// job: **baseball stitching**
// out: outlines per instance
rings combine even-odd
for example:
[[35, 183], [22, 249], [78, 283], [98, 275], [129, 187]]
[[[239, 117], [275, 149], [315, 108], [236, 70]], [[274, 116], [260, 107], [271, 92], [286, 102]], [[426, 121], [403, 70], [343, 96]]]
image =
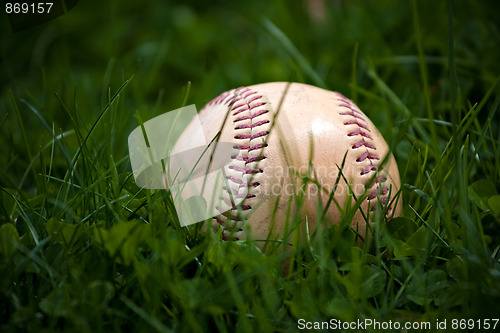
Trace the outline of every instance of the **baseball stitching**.
[[[233, 120], [235, 134], [234, 138], [237, 143], [234, 147], [239, 153], [231, 157], [232, 161], [227, 169], [234, 174], [226, 176], [229, 186], [225, 188], [227, 195], [223, 200], [226, 209], [217, 207], [221, 214], [213, 219], [217, 222], [213, 225], [215, 232], [219, 225], [223, 227], [222, 240], [239, 240], [238, 235], [243, 233], [243, 219], [237, 212], [251, 210], [252, 206], [244, 201], [257, 196], [251, 192], [261, 184], [255, 179], [257, 175], [263, 173], [263, 169], [259, 168], [259, 162], [266, 158], [263, 151], [266, 146], [265, 139], [269, 133], [268, 125], [271, 121], [263, 115], [270, 113], [262, 96], [248, 88], [243, 87], [225, 92], [206, 105], [220, 104], [227, 105], [229, 109], [228, 121]], [[244, 199], [241, 204], [236, 205], [232, 198]], [[260, 138], [259, 142], [254, 141]]]
[[[360, 150], [360, 153], [356, 159], [356, 163], [362, 163], [364, 166], [360, 173], [361, 176], [376, 172], [377, 175], [372, 183], [364, 185], [368, 192], [367, 200], [370, 201], [378, 197], [384, 206], [389, 200], [389, 188], [387, 184], [387, 176], [381, 175], [385, 173], [385, 170], [379, 170], [380, 157], [376, 151], [377, 149], [373, 142], [374, 141], [365, 116], [359, 108], [350, 100], [338, 92], [339, 99], [336, 100], [340, 102], [339, 107], [344, 108], [339, 114], [345, 118], [344, 125], [351, 125], [346, 135], [349, 137], [360, 137], [352, 146], [352, 150]], [[370, 205], [370, 211], [376, 210], [376, 205]], [[393, 210], [388, 207], [387, 216]]]
[[[227, 208], [216, 207], [222, 213], [214, 218], [214, 231], [218, 230], [219, 226], [223, 227], [222, 240], [239, 240], [238, 235], [243, 233], [243, 226], [245, 222], [238, 212], [251, 210], [252, 206], [244, 201], [256, 196], [251, 191], [259, 186], [258, 175], [263, 173], [263, 169], [258, 167], [258, 163], [266, 158], [263, 148], [267, 147], [266, 138], [269, 132], [270, 119], [266, 116], [269, 112], [263, 97], [256, 92], [246, 87], [242, 87], [225, 92], [208, 103], [207, 106], [220, 104], [228, 106], [228, 120], [233, 122], [235, 134], [234, 138], [237, 142], [234, 148], [240, 152], [232, 157], [232, 161], [228, 167], [234, 174], [226, 176], [229, 186], [225, 188], [228, 196], [222, 199]], [[361, 176], [376, 173], [376, 177], [371, 184], [365, 184], [368, 202], [378, 197], [383, 206], [389, 201], [389, 190], [386, 173], [384, 169], [379, 170], [381, 159], [378, 153], [366, 117], [355, 104], [340, 93], [336, 93], [338, 104], [342, 109], [339, 113], [345, 120], [342, 124], [349, 126], [346, 135], [358, 139], [351, 145], [352, 149], [360, 152], [356, 159], [356, 163], [361, 163], [364, 168], [359, 172]], [[238, 206], [233, 202], [232, 197], [245, 200]], [[370, 205], [370, 212], [376, 210], [376, 205]], [[393, 209], [387, 208], [387, 217]], [[258, 143], [254, 141], [261, 138]]]

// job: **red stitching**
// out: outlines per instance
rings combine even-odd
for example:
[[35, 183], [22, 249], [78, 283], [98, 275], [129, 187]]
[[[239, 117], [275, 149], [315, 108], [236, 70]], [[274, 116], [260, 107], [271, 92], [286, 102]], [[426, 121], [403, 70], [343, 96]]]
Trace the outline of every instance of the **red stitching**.
[[[258, 107], [262, 106], [266, 104], [265, 102], [260, 102], [256, 103], [252, 105], [251, 106], [250, 108], [251, 110]], [[262, 96], [258, 97], [261, 98], [262, 98]], [[249, 104], [251, 103], [250, 101]]]
[[270, 122], [269, 120], [264, 120], [257, 122], [253, 124], [245, 124], [239, 125], [235, 127], [236, 130], [241, 129], [254, 129], [252, 128], [257, 127], [266, 124]]
[[249, 157], [247, 156], [238, 155], [233, 157], [235, 158], [234, 159], [242, 161], [245, 161], [245, 164], [251, 163], [253, 162], [262, 160], [266, 158], [265, 156], [261, 155]]
[[249, 152], [255, 150], [260, 149], [268, 146], [264, 143], [260, 143], [252, 146], [248, 145], [236, 145], [232, 147], [235, 149], [244, 150], [248, 150]]
[[231, 98], [227, 99], [228, 97], [233, 96], [234, 96], [235, 91], [239, 90], [238, 89], [234, 89], [229, 91], [228, 91], [213, 99], [208, 103], [207, 102], [207, 106], [215, 104], [225, 103], [226, 105], [229, 101], [233, 100]]
[[231, 206], [231, 210], [238, 210], [240, 209], [244, 211], [252, 209], [250, 205], [242, 205], [236, 206], [231, 200], [226, 198], [226, 199], [222, 200], [229, 206]]
[[[360, 114], [358, 115], [362, 116], [364, 115], [360, 109], [350, 100], [343, 96], [338, 100], [344, 102], [341, 104], [339, 104], [339, 106], [348, 108], [349, 109], [354, 112]], [[363, 120], [365, 119], [363, 118], [362, 118]]]
[[245, 120], [252, 120], [252, 119], [261, 115], [269, 112], [269, 110], [261, 110], [259, 111], [258, 111], [252, 115], [248, 116], [244, 116], [240, 117], [235, 120], [234, 119], [234, 123]]
[[244, 185], [244, 182], [240, 179], [233, 176], [228, 176], [230, 177], [225, 177], [229, 180], [235, 183], [240, 185]]
[[360, 135], [369, 139], [373, 139], [368, 132], [363, 131], [359, 128], [355, 130], [348, 133], [348, 136], [351, 136]]
[[243, 107], [247, 107], [246, 108], [240, 111], [235, 112], [233, 115], [235, 115], [240, 112], [245, 110], [249, 108], [248, 107], [247, 103], [243, 102], [242, 103], [234, 105], [233, 104], [233, 109], [236, 110], [239, 108]]
[[[371, 200], [375, 198], [376, 198], [380, 191], [378, 187], [372, 191], [369, 197], [370, 201]], [[389, 188], [385, 187], [382, 189], [381, 195], [385, 195], [389, 192]]]
[[[256, 96], [255, 96], [248, 101], [247, 103], [250, 104], [254, 101], [262, 98], [262, 96], [258, 95]], [[261, 103], [256, 106], [258, 106], [262, 105], [262, 103]]]
[[[266, 104], [261, 102], [250, 106], [250, 104], [249, 103], [239, 104], [238, 106], [234, 107], [235, 111], [233, 112], [233, 116], [235, 116], [243, 112], [248, 110], [252, 110], [260, 106], [264, 105]], [[267, 110], [261, 110], [259, 115], [267, 112]], [[251, 117], [245, 116], [249, 119], [252, 119], [257, 116], [255, 115], [253, 116], [249, 116]], [[237, 120], [233, 121], [236, 122]]]
[[233, 137], [236, 139], [249, 139], [250, 141], [256, 138], [264, 136], [270, 133], [267, 131], [262, 131], [255, 134], [240, 134]]
[[[241, 90], [243, 91], [240, 95], [245, 99], [253, 94], [257, 94], [253, 91], [252, 92], [249, 88], [245, 88]], [[263, 96], [259, 96], [260, 99]], [[249, 101], [248, 105], [250, 103]]]
[[245, 174], [250, 174], [263, 173], [263, 170], [261, 169], [246, 169], [246, 168], [235, 165], [236, 166], [229, 166], [229, 169], [233, 169], [236, 171], [237, 171], [241, 172]]
[[[264, 143], [251, 144], [252, 140], [263, 137], [270, 133], [267, 131], [256, 131], [258, 127], [270, 123], [270, 121], [266, 119], [256, 121], [258, 117], [269, 112], [267, 109], [259, 110], [252, 112], [257, 108], [261, 107], [267, 103], [261, 100], [262, 96], [248, 88], [239, 88], [223, 94], [208, 104], [227, 102], [231, 102], [231, 112], [233, 116], [238, 116], [233, 122], [235, 125], [234, 130], [236, 131], [245, 129], [250, 132], [235, 135], [233, 139], [240, 140], [247, 140], [248, 142], [234, 145], [234, 149], [245, 150], [248, 152], [264, 148], [268, 145]], [[229, 166], [229, 169], [240, 172], [244, 175], [261, 173], [264, 171], [256, 166], [246, 168], [251, 163], [261, 161], [267, 157], [260, 154], [256, 156], [244, 156], [240, 155], [232, 156], [233, 159], [244, 162], [244, 166], [235, 164]], [[249, 184], [243, 181], [243, 177], [227, 176], [228, 181], [238, 185], [238, 188], [249, 187], [257, 187], [261, 185], [259, 181], [251, 181]], [[229, 198], [223, 200], [230, 207], [232, 211], [239, 210], [252, 210], [251, 206], [243, 203], [236, 205]], [[226, 188], [227, 193], [232, 194], [233, 197], [243, 199], [256, 197], [256, 195], [251, 193], [243, 194], [239, 193], [237, 189]], [[232, 221], [241, 221], [242, 218], [229, 212], [223, 212], [218, 208], [221, 213], [221, 215]], [[224, 230], [230, 230], [226, 221], [218, 217], [214, 217], [218, 224], [224, 227]], [[229, 239], [228, 233], [224, 233], [222, 237], [224, 241]], [[238, 115], [244, 112], [249, 112], [248, 115], [239, 116]], [[248, 121], [244, 123], [236, 124], [242, 121]], [[239, 239], [233, 236], [233, 240]], [[242, 232], [242, 229], [237, 230]]]
[[[388, 202], [389, 198], [387, 197], [380, 197], [380, 201], [382, 205], [384, 205]], [[388, 220], [392, 211], [392, 208], [388, 208], [387, 211], [386, 215], [388, 218]], [[376, 211], [377, 205], [373, 205], [370, 207], [370, 211], [372, 212]]]
[[[228, 231], [233, 231], [231, 230], [236, 228], [230, 226], [224, 221], [218, 217], [214, 217], [218, 224], [223, 227], [223, 230]], [[222, 236], [222, 240], [225, 241], [229, 240], [229, 237], [225, 234], [223, 232]], [[240, 238], [232, 236], [234, 241], [239, 240], [239, 239]], [[239, 228], [234, 231], [239, 232], [244, 231], [240, 228]], [[219, 231], [216, 229], [218, 228], [214, 226], [212, 229], [216, 232]]]
[[376, 160], [380, 160], [380, 157], [379, 159], [378, 155], [371, 153], [367, 151], [367, 152], [362, 153], [356, 160], [356, 162], [361, 162], [365, 160], [365, 159], [369, 159], [372, 160], [372, 159]]
[[386, 182], [387, 180], [387, 178], [383, 176], [378, 176], [378, 178], [377, 176], [371, 186], [372, 187], [377, 184], [380, 183]]
[[352, 146], [355, 149], [360, 148], [362, 146], [376, 150], [376, 148], [372, 143], [368, 142], [363, 139], [358, 141]]
[[358, 115], [358, 114], [351, 110], [352, 111], [343, 112], [339, 114], [342, 115], [348, 115], [356, 118], [362, 120], [364, 120], [362, 116]]
[[378, 167], [375, 165], [370, 165], [366, 167], [361, 171], [361, 173], [359, 174], [364, 175], [372, 171], [376, 171]]
[[[359, 135], [359, 136], [363, 137], [352, 145], [352, 149], [358, 149], [364, 146], [367, 150], [359, 155], [356, 160], [356, 162], [362, 162], [368, 159], [370, 165], [366, 166], [360, 173], [362, 176], [372, 172], [378, 172], [378, 165], [374, 161], [380, 160], [380, 157], [375, 153], [369, 151], [367, 149], [376, 150], [375, 145], [371, 142], [364, 139], [373, 140], [371, 133], [364, 115], [355, 104], [344, 96], [340, 95], [338, 101], [342, 102], [337, 106], [347, 109], [346, 111], [339, 112], [340, 115], [353, 117], [355, 119], [349, 119], [344, 122], [344, 125], [357, 125], [356, 129], [347, 132], [347, 136], [351, 137]], [[371, 191], [366, 200], [372, 200], [379, 196], [381, 204], [385, 204], [388, 200], [389, 188], [383, 185], [387, 180], [387, 178], [383, 176], [377, 176], [372, 184], [364, 186]], [[374, 187], [375, 184], [380, 184], [381, 191], [378, 186]], [[373, 206], [370, 210], [373, 211], [377, 207]], [[389, 208], [386, 213], [389, 214], [391, 210]]]
[[344, 125], [349, 125], [353, 124], [366, 130], [369, 131], [369, 128], [364, 124], [355, 119], [356, 120], [349, 120], [345, 122], [344, 121]]
[[[227, 211], [224, 211], [223, 213], [222, 211], [220, 215], [224, 216], [229, 219], [235, 221], [242, 221], [242, 217], [237, 215], [232, 215], [231, 212]], [[216, 208], [220, 211], [220, 210], [217, 206]]]

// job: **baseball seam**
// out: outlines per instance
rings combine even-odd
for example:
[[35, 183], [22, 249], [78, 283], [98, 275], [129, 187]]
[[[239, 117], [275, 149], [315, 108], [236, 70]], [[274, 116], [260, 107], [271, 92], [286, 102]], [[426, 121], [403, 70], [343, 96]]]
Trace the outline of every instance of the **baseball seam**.
[[[387, 177], [383, 175], [384, 170], [379, 170], [381, 158], [377, 152], [377, 148], [372, 141], [374, 141], [365, 116], [362, 112], [353, 102], [342, 95], [338, 94], [340, 97], [336, 100], [340, 102], [339, 107], [344, 109], [338, 113], [345, 118], [344, 125], [353, 125], [357, 128], [347, 131], [347, 137], [355, 137], [359, 136], [359, 139], [351, 146], [353, 150], [363, 150], [356, 159], [356, 162], [366, 164], [360, 173], [361, 177], [372, 173], [376, 173], [374, 180], [371, 184], [364, 184], [368, 192], [367, 200], [370, 201], [378, 197], [383, 206], [389, 201], [389, 188], [387, 182]], [[376, 205], [371, 205], [370, 211], [376, 210]], [[387, 216], [393, 210], [388, 207]]]
[[[239, 212], [251, 210], [252, 206], [244, 201], [255, 196], [252, 190], [262, 184], [253, 178], [265, 171], [258, 166], [259, 162], [265, 159], [264, 150], [267, 146], [265, 138], [269, 135], [269, 130], [262, 130], [263, 126], [270, 123], [270, 119], [262, 119], [269, 111], [262, 96], [255, 91], [245, 87], [241, 87], [226, 92], [209, 102], [207, 106], [217, 104], [228, 105], [228, 120], [233, 122], [235, 148], [240, 152], [231, 157], [232, 161], [228, 167], [234, 173], [226, 177], [228, 182], [233, 185], [225, 188], [228, 196], [222, 199], [229, 209], [219, 209], [220, 215], [213, 218], [216, 222], [213, 227], [215, 231], [221, 225], [223, 229], [222, 240], [239, 240], [238, 235], [242, 234], [245, 221]], [[342, 109], [337, 113], [344, 119], [343, 124], [347, 127], [346, 136], [356, 140], [350, 145], [353, 151], [359, 152], [355, 161], [361, 164], [362, 168], [359, 173], [362, 176], [371, 176], [372, 181], [364, 184], [368, 203], [377, 198], [385, 205], [390, 201], [390, 188], [386, 171], [380, 167], [381, 157], [377, 150], [369, 122], [361, 110], [350, 100], [341, 94], [337, 93], [338, 106]], [[232, 198], [244, 199], [237, 206]], [[375, 212], [377, 205], [370, 205], [370, 211]], [[388, 207], [385, 215], [390, 216], [392, 208]], [[260, 139], [258, 143], [253, 140]], [[239, 192], [244, 188], [244, 193]]]
[[[258, 167], [258, 163], [266, 158], [262, 151], [266, 146], [265, 141], [253, 144], [254, 140], [260, 138], [264, 139], [270, 132], [266, 130], [261, 130], [262, 126], [269, 123], [269, 119], [260, 119], [270, 111], [262, 107], [267, 103], [262, 100], [262, 96], [248, 88], [243, 87], [234, 89], [222, 94], [206, 105], [220, 104], [228, 105], [229, 118], [233, 118], [235, 147], [240, 152], [234, 155], [228, 168], [239, 175], [226, 176], [228, 182], [233, 184], [225, 188], [227, 194], [223, 201], [230, 209], [222, 209], [218, 208], [221, 214], [213, 218], [217, 223], [214, 227], [223, 226], [222, 240], [239, 240], [238, 235], [243, 232], [242, 225], [243, 219], [237, 212], [251, 210], [252, 206], [245, 203], [245, 199], [253, 198], [257, 195], [252, 193], [252, 189], [260, 186], [260, 182], [252, 179], [255, 175], [263, 173], [263, 169]], [[233, 201], [233, 197], [244, 200], [238, 206]], [[239, 193], [242, 188], [244, 193]], [[250, 152], [254, 156], [248, 156]]]

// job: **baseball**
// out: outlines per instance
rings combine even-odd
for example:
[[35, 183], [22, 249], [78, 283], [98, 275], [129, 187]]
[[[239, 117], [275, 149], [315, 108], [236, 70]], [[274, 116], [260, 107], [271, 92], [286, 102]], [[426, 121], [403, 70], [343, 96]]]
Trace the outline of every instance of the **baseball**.
[[[354, 207], [356, 199], [362, 202], [353, 214], [351, 226], [361, 238], [365, 237], [366, 223], [371, 223], [375, 211], [380, 208], [388, 218], [400, 215], [403, 201], [396, 195], [400, 188], [400, 179], [397, 164], [384, 139], [368, 117], [350, 100], [339, 93], [300, 83], [273, 82], [234, 89], [223, 93], [203, 107], [198, 114], [206, 137], [212, 139], [221, 131], [216, 141], [232, 143], [235, 150], [224, 170], [226, 180], [224, 190], [225, 195], [217, 209], [220, 214], [212, 218], [211, 225], [216, 232], [222, 228], [223, 240], [244, 240], [250, 237], [261, 247], [269, 240], [283, 239], [288, 243], [292, 242], [294, 232], [300, 232], [303, 239], [306, 229], [311, 233], [315, 230], [319, 215], [323, 216], [328, 226], [338, 223], [347, 206]], [[178, 140], [190, 140], [189, 125]], [[290, 225], [295, 215], [298, 214], [298, 228]]]

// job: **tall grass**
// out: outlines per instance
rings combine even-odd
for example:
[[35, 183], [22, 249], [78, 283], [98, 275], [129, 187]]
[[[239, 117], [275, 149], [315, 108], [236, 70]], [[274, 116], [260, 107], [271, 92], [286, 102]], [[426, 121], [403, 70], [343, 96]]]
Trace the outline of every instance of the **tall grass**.
[[[2, 22], [2, 56], [4, 72], [0, 102], [0, 307], [2, 331], [69, 331], [202, 332], [298, 331], [298, 320], [315, 321], [371, 319], [398, 322], [432, 322], [456, 319], [498, 318], [497, 306], [500, 300], [500, 168], [498, 108], [500, 103], [499, 38], [495, 10], [498, 5], [490, 3], [483, 7], [473, 1], [451, 2], [327, 2], [321, 17], [310, 15], [305, 3], [255, 1], [252, 5], [218, 2], [210, 5], [196, 2], [102, 2], [82, 1], [67, 15], [45, 25], [11, 35], [6, 22]], [[387, 220], [380, 216], [370, 244], [360, 247], [348, 220], [312, 236], [315, 241], [286, 255], [277, 251], [264, 254], [250, 242], [221, 242], [218, 233], [203, 233], [198, 225], [180, 228], [169, 191], [139, 189], [134, 182], [127, 153], [126, 137], [139, 122], [186, 104], [202, 105], [222, 91], [242, 85], [294, 79], [350, 94], [380, 129], [396, 156], [402, 177], [403, 216]], [[289, 271], [280, 271], [286, 261], [292, 262]], [[297, 223], [299, 217], [290, 212], [289, 218]]]

